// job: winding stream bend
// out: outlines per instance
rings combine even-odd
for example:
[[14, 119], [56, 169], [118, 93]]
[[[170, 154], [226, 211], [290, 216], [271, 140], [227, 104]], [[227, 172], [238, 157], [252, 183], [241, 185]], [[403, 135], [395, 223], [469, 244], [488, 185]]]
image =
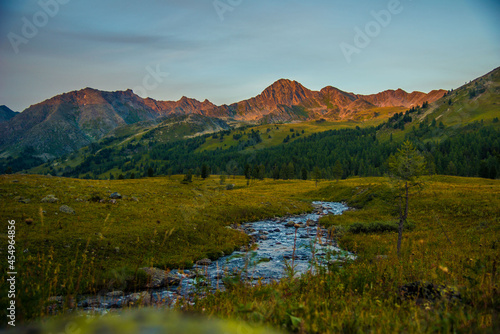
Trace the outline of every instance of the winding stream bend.
[[[318, 222], [321, 217], [328, 214], [340, 215], [349, 208], [342, 203], [330, 202], [312, 202], [315, 209], [313, 213], [246, 223], [242, 225], [243, 230], [252, 237], [254, 244], [251, 251], [235, 251], [232, 255], [225, 256], [208, 265], [195, 265], [192, 270], [179, 271], [173, 270], [172, 273], [181, 279], [180, 285], [150, 291], [151, 302], [159, 305], [164, 304], [169, 305], [181, 296], [187, 297], [191, 293], [195, 292], [197, 287], [203, 286], [212, 290], [225, 288], [221, 279], [238, 271], [246, 280], [268, 282], [281, 279], [291, 272], [285, 269], [293, 264], [295, 274], [299, 275], [313, 269], [312, 262], [319, 264], [325, 264], [329, 261], [339, 261], [355, 258], [352, 254], [346, 252], [335, 246], [332, 240], [328, 239], [326, 230], [318, 226]], [[88, 299], [78, 304], [84, 309], [104, 311], [111, 308], [120, 308], [130, 302], [132, 295], [124, 296], [110, 294], [93, 299], [91, 304]], [[199, 274], [196, 278], [195, 272]]]
[[[215, 281], [226, 273], [241, 270], [247, 267], [248, 279], [262, 279], [266, 281], [278, 280], [286, 275], [286, 262], [290, 266], [292, 262], [292, 256], [296, 254], [293, 260], [294, 272], [298, 275], [310, 270], [313, 254], [311, 246], [315, 248], [315, 261], [324, 264], [327, 253], [335, 253], [342, 250], [332, 245], [332, 240], [327, 238], [327, 231], [317, 226], [320, 217], [327, 214], [334, 214], [339, 215], [349, 208], [340, 203], [314, 202], [315, 212], [310, 214], [305, 214], [279, 219], [264, 220], [245, 224], [244, 229], [255, 241], [254, 250], [247, 253], [239, 251], [218, 260], [218, 268], [225, 268], [223, 273], [221, 269], [217, 270], [217, 264], [208, 266], [207, 271], [211, 282]], [[293, 224], [299, 224], [300, 228], [295, 228]]]

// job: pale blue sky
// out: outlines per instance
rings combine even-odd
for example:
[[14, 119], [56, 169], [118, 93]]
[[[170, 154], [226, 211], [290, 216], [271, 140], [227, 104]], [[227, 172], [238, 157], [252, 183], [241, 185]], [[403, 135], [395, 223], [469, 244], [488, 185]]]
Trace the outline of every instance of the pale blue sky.
[[[38, 0], [1, 0], [0, 8], [0, 103], [18, 111], [58, 94], [87, 87], [113, 91], [140, 87], [148, 73], [147, 67], [160, 69], [170, 74], [156, 83], [151, 77], [142, 93], [159, 100], [177, 100], [184, 95], [202, 100], [206, 98], [217, 104], [230, 103], [253, 97], [276, 80], [283, 78], [297, 80], [310, 89], [318, 90], [329, 84], [346, 91], [364, 94], [376, 93], [386, 89], [398, 89], [428, 91], [441, 88], [451, 89], [500, 66], [500, 5], [495, 0], [400, 0], [399, 14], [392, 14], [389, 24], [374, 32], [369, 45], [352, 54], [350, 64], [341, 50], [341, 43], [354, 44], [355, 28], [364, 29], [373, 19], [371, 12], [385, 10], [394, 0], [314, 0], [310, 1], [244, 0], [219, 0], [232, 8], [220, 15], [214, 7], [214, 0], [41, 0], [42, 3], [61, 2], [52, 16], [43, 14]], [[24, 19], [39, 25], [37, 34], [23, 34]], [[11, 41], [14, 35], [24, 39], [22, 43], [17, 38], [17, 54]]]

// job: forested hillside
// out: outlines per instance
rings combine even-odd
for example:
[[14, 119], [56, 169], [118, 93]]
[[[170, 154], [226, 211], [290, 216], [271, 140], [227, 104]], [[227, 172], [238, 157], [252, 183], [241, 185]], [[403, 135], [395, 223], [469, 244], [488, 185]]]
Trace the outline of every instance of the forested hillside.
[[[401, 120], [397, 118], [376, 127], [333, 130], [296, 137], [296, 131], [290, 132], [295, 140], [273, 147], [260, 150], [245, 150], [248, 146], [255, 145], [264, 134], [247, 129], [238, 146], [232, 146], [226, 149], [197, 151], [211, 135], [167, 143], [158, 143], [151, 141], [146, 145], [139, 142], [131, 143], [117, 150], [95, 147], [93, 151], [88, 151], [84, 160], [73, 167], [68, 165], [62, 169], [52, 165], [42, 171], [70, 177], [99, 178], [126, 178], [187, 173], [191, 169], [193, 173], [200, 175], [202, 166], [206, 165], [212, 174], [249, 174], [251, 178], [271, 177], [277, 179], [311, 178], [320, 179], [333, 179], [339, 175], [333, 166], [341, 164], [341, 177], [356, 176], [382, 176], [386, 171], [386, 159], [399, 148], [400, 142], [392, 139], [381, 139], [380, 133], [387, 127], [396, 125]], [[435, 122], [431, 122], [406, 133], [404, 138], [413, 141], [426, 158], [428, 173], [496, 178], [500, 170], [500, 131], [496, 123], [487, 124], [475, 122], [462, 127], [458, 133], [440, 141], [431, 139], [443, 137], [458, 131]], [[229, 135], [229, 130], [218, 135]]]

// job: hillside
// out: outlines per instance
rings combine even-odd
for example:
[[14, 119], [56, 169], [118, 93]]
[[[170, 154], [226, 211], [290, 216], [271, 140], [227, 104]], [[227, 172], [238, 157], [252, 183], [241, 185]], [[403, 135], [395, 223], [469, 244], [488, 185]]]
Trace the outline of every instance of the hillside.
[[11, 119], [17, 115], [18, 113], [11, 110], [11, 109], [4, 105], [1, 105], [0, 108], [0, 123], [3, 122], [5, 122]]
[[0, 124], [0, 147], [9, 151], [14, 152], [28, 146], [32, 147], [40, 154], [44, 153], [54, 156], [58, 156], [75, 151], [84, 146], [99, 140], [115, 128], [123, 125], [148, 120], [153, 120], [158, 117], [155, 111], [144, 106], [137, 96], [130, 91], [109, 93], [87, 88], [82, 90], [60, 95], [30, 107], [9, 121]]
[[487, 121], [500, 117], [500, 67], [489, 73], [447, 93], [444, 97], [436, 101], [426, 113], [420, 117], [420, 121], [425, 118], [434, 119], [439, 122], [442, 121], [445, 125], [458, 126], [471, 121], [478, 121], [482, 120]]
[[[388, 123], [377, 126], [346, 128], [309, 133], [313, 128], [301, 129], [302, 123], [295, 128], [278, 125], [268, 126], [266, 131], [262, 128], [249, 128], [232, 131], [223, 131], [213, 135], [205, 135], [190, 139], [165, 142], [146, 136], [129, 141], [116, 140], [110, 143], [105, 142], [92, 148], [86, 148], [63, 159], [59, 159], [30, 170], [30, 173], [37, 173], [71, 177], [109, 179], [188, 173], [188, 169], [199, 176], [201, 165], [206, 165], [212, 174], [243, 175], [249, 169], [251, 178], [271, 177], [277, 179], [313, 178], [336, 179], [335, 165], [340, 163], [342, 179], [351, 176], [383, 176], [387, 171], [386, 160], [396, 151], [403, 139], [409, 139], [415, 142], [425, 157], [429, 173], [491, 178], [496, 178], [500, 173], [500, 160], [497, 155], [500, 150], [500, 130], [497, 123], [483, 123], [471, 123], [457, 129], [444, 126], [430, 125], [405, 133], [399, 129], [387, 130]], [[284, 135], [287, 128], [289, 132], [282, 141], [273, 146], [272, 139], [264, 143], [262, 137]], [[387, 137], [387, 131], [394, 135], [394, 141]], [[396, 139], [401, 134], [402, 138]]]
[[500, 127], [498, 120], [500, 116], [500, 67], [456, 89], [448, 91], [443, 97], [430, 104], [425, 110], [417, 110], [408, 118], [404, 119], [403, 114], [392, 116], [389, 120], [389, 124], [380, 131], [379, 136], [388, 141], [390, 134], [396, 140], [400, 140], [406, 137], [418, 137], [426, 141], [441, 141], [451, 137], [463, 135], [462, 129], [471, 123], [490, 124], [496, 128]]
[[[359, 120], [326, 120], [322, 118], [313, 121], [273, 124], [249, 125], [232, 128], [222, 120], [216, 121], [214, 127], [209, 126], [213, 119], [198, 115], [209, 130], [200, 127], [189, 125], [194, 115], [186, 122], [181, 118], [174, 122], [144, 122], [117, 128], [112, 135], [95, 146], [106, 152], [106, 161], [99, 151], [85, 149], [69, 156], [29, 170], [33, 173], [51, 174], [78, 177], [112, 178], [146, 175], [146, 171], [151, 167], [155, 175], [185, 173], [190, 169], [197, 171], [203, 163], [207, 164], [213, 173], [243, 174], [245, 165], [261, 165], [267, 177], [290, 178], [301, 177], [303, 168], [310, 174], [315, 167], [321, 168], [324, 179], [332, 176], [331, 168], [338, 161], [344, 166], [343, 175], [380, 176], [386, 171], [385, 161], [396, 149], [401, 141], [409, 139], [419, 144], [421, 150], [425, 153], [432, 172], [445, 174], [494, 178], [500, 174], [500, 160], [496, 157], [500, 151], [499, 134], [499, 70], [497, 69], [433, 102], [406, 109], [402, 107], [379, 107], [371, 110], [378, 116]], [[269, 108], [276, 103], [295, 103], [309, 99], [314, 95], [298, 83], [282, 80], [277, 87], [267, 89], [263, 94], [251, 101], [254, 106]], [[383, 92], [380, 98], [402, 104], [414, 104], [417, 95], [406, 95], [396, 91]], [[368, 103], [329, 87], [322, 92], [337, 96], [339, 101], [364, 104]], [[454, 112], [462, 116], [460, 123], [453, 121]], [[368, 96], [367, 100], [380, 104], [375, 96]], [[289, 163], [293, 163], [293, 172], [286, 173]], [[358, 117], [367, 115], [367, 111], [357, 113]], [[288, 83], [294, 88], [287, 91]], [[199, 135], [195, 138], [189, 138], [195, 133]], [[460, 112], [471, 109], [475, 112]], [[265, 104], [263, 96], [268, 100]]]
[[185, 97], [176, 102], [158, 102], [151, 99], [142, 99], [131, 91], [105, 92], [89, 88], [60, 95], [30, 107], [9, 121], [0, 124], [0, 147], [5, 155], [16, 155], [26, 147], [31, 147], [39, 154], [46, 158], [55, 157], [76, 151], [82, 147], [96, 142], [119, 129], [137, 123], [137, 132], [145, 131], [138, 125], [142, 123], [147, 125], [160, 123], [167, 117], [173, 117], [179, 115], [202, 114], [204, 109], [214, 107], [208, 100], [202, 103]]

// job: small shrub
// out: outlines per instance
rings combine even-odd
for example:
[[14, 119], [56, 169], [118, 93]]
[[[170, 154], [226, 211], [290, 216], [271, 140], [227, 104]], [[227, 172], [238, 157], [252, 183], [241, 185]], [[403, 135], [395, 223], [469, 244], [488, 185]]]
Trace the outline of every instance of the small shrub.
[[219, 250], [214, 250], [207, 252], [207, 258], [211, 259], [210, 260], [214, 261], [221, 257], [225, 255], [223, 251]]
[[333, 226], [332, 226], [328, 229], [331, 236], [337, 239], [339, 239], [343, 237], [345, 235], [346, 229], [344, 226], [340, 225], [335, 225]]
[[90, 196], [90, 201], [93, 202], [100, 202], [103, 198], [99, 195], [101, 194], [96, 193], [92, 193], [91, 198]]
[[[347, 231], [354, 234], [358, 234], [362, 233], [367, 234], [377, 233], [394, 232], [398, 232], [398, 222], [393, 222], [375, 221], [377, 222], [363, 223], [360, 222], [354, 223], [348, 226]], [[404, 224], [403, 229], [407, 231], [414, 230], [415, 226], [414, 222], [408, 221]]]
[[127, 288], [130, 289], [142, 288], [143, 287], [148, 283], [149, 277], [147, 273], [145, 271], [141, 270], [137, 270], [137, 271], [134, 276], [129, 277], [127, 281]]
[[107, 272], [103, 276], [104, 282], [108, 282], [102, 287], [108, 289], [115, 289], [127, 291], [132, 291], [144, 287], [147, 283], [149, 278], [146, 272], [139, 270], [136, 271], [128, 267], [124, 267], [117, 269], [113, 269]]

